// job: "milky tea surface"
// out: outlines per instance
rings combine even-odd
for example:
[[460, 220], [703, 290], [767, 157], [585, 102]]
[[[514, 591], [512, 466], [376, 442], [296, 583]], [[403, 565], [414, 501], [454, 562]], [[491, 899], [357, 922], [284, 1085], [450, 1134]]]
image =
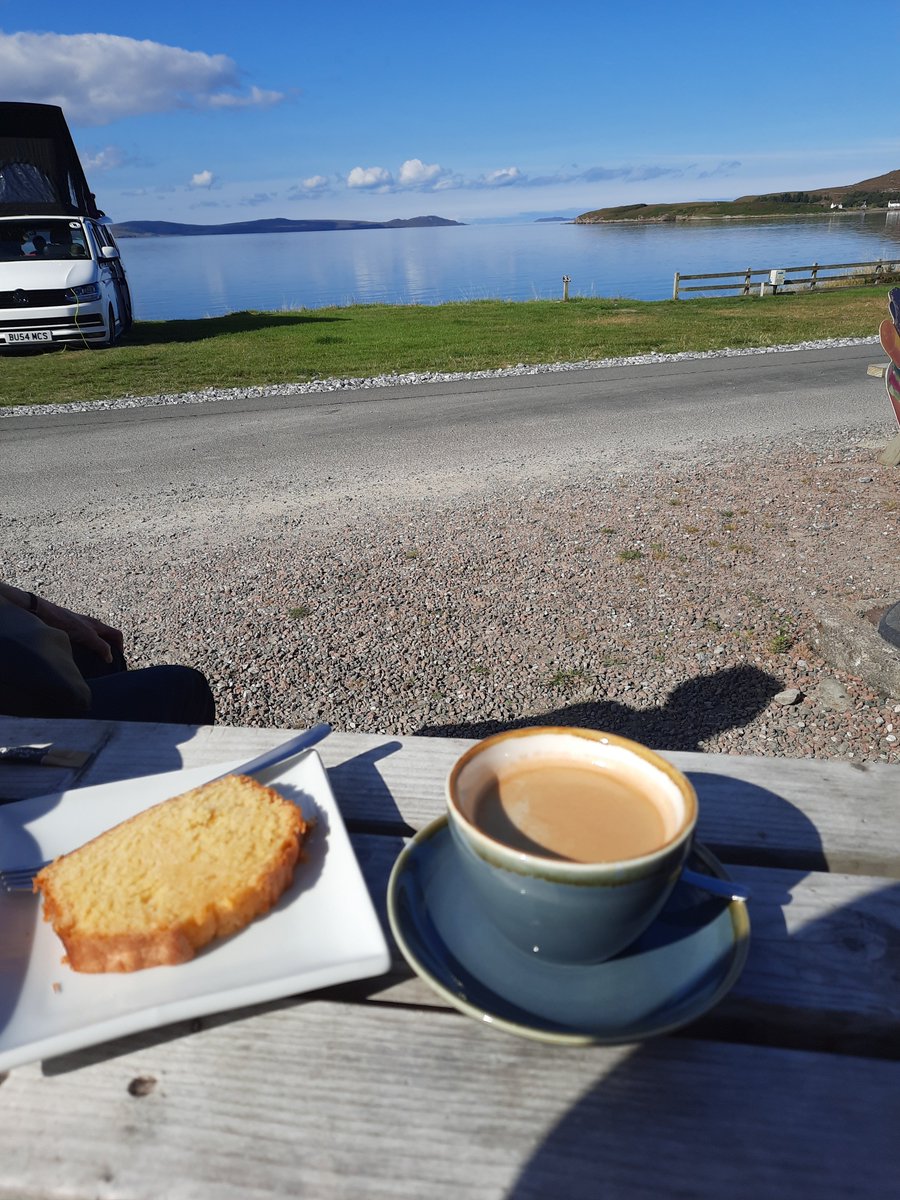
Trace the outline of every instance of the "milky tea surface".
[[665, 815], [658, 802], [623, 774], [562, 758], [519, 763], [486, 784], [474, 804], [474, 822], [487, 836], [523, 852], [577, 862], [601, 862], [640, 857], [662, 846], [667, 841]]

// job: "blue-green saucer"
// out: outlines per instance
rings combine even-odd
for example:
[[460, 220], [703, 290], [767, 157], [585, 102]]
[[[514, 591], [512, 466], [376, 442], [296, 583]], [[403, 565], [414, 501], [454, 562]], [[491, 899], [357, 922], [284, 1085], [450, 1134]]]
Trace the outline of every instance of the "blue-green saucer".
[[[601, 964], [585, 966], [558, 965], [531, 958], [507, 941], [479, 911], [457, 868], [455, 852], [444, 815], [420, 831], [397, 858], [388, 887], [388, 914], [394, 936], [409, 965], [449, 1003], [479, 1020], [515, 1034], [561, 1044], [626, 1043], [668, 1033], [698, 1018], [722, 1000], [738, 979], [748, 954], [750, 927], [746, 903], [721, 899], [681, 880], [655, 923], [627, 950]], [[726, 870], [706, 848], [695, 843], [689, 862], [692, 869], [728, 880]]]

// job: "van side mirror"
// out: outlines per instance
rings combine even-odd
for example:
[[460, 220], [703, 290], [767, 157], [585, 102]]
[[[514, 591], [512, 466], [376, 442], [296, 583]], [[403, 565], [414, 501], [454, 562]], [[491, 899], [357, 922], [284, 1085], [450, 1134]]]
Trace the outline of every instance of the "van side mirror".
[[120, 255], [118, 249], [114, 247], [104, 245], [100, 249], [100, 254], [103, 259], [112, 260], [119, 259]]

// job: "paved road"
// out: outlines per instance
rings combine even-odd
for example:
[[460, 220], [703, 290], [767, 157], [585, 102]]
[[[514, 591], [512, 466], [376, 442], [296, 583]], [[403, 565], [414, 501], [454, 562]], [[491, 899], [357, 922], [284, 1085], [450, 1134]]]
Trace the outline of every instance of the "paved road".
[[0, 506], [17, 540], [96, 538], [102, 528], [157, 530], [204, 529], [207, 536], [232, 536], [253, 526], [255, 517], [331, 522], [383, 504], [467, 494], [487, 483], [571, 479], [686, 457], [740, 452], [733, 441], [781, 439], [855, 428], [890, 434], [889, 411], [881, 383], [866, 375], [866, 365], [881, 358], [878, 346], [865, 345], [393, 388], [39, 417], [15, 417], [0, 421]]

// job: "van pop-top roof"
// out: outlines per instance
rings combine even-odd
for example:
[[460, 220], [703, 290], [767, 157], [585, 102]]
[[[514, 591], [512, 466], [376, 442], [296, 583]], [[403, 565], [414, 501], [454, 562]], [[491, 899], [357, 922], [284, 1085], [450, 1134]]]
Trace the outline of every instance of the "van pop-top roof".
[[103, 217], [90, 191], [62, 110], [56, 106], [32, 103], [0, 102], [0, 216], [53, 215]]

